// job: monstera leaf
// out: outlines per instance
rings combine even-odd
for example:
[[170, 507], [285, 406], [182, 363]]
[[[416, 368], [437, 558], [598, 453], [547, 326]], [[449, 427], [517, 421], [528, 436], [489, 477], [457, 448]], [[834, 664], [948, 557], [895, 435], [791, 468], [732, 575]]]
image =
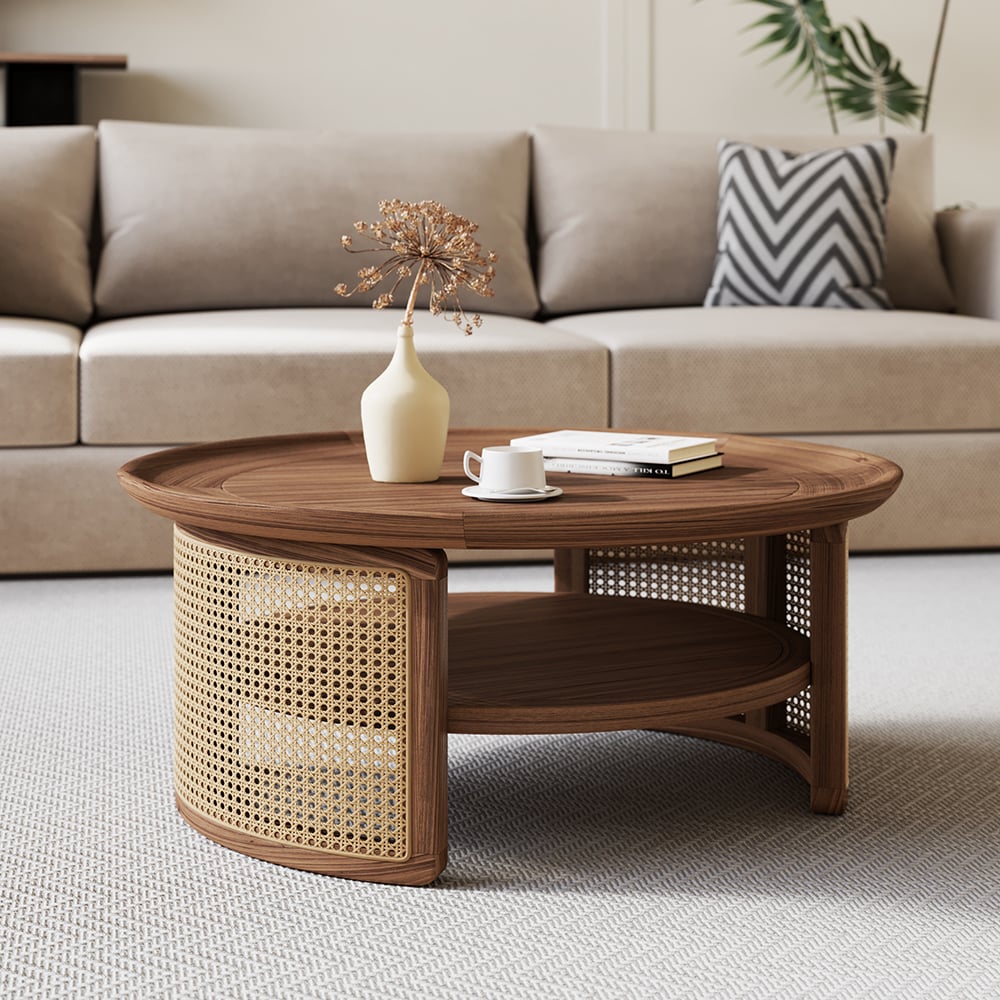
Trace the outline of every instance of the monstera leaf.
[[779, 47], [769, 61], [791, 54], [795, 60], [786, 77], [799, 72], [796, 82], [811, 76], [816, 84], [821, 85], [825, 76], [828, 58], [834, 54], [831, 48], [833, 30], [824, 0], [754, 0], [770, 8], [771, 12], [748, 26], [747, 30], [765, 28], [769, 33], [755, 44], [752, 49], [774, 46]]
[[899, 60], [893, 58], [887, 46], [875, 38], [866, 24], [859, 20], [861, 36], [846, 24], [838, 30], [843, 41], [838, 59], [828, 69], [836, 81], [830, 88], [834, 102], [837, 108], [857, 118], [878, 120], [880, 131], [884, 131], [887, 118], [905, 125], [918, 124], [925, 101], [925, 93], [902, 73]]
[[919, 125], [922, 131], [926, 130], [930, 100], [950, 0], [943, 0], [928, 85], [925, 93], [902, 73], [900, 61], [892, 56], [887, 46], [875, 37], [865, 23], [859, 20], [860, 35], [850, 27], [832, 25], [824, 0], [742, 0], [768, 8], [768, 12], [744, 30], [763, 29], [766, 33], [750, 50], [770, 48], [774, 50], [768, 62], [789, 56], [793, 63], [784, 78], [793, 77], [793, 85], [810, 78], [814, 89], [822, 92], [833, 133], [838, 133], [837, 111], [862, 119], [876, 118], [882, 131], [888, 119], [907, 125]]
[[752, 47], [751, 51], [769, 46], [778, 48], [768, 61], [791, 55], [793, 63], [783, 79], [793, 77], [793, 85], [810, 78], [814, 89], [822, 91], [833, 132], [838, 132], [836, 117], [828, 82], [828, 64], [838, 57], [834, 33], [824, 0], [749, 0], [770, 8], [770, 12], [748, 26], [746, 30], [763, 29], [769, 32]]

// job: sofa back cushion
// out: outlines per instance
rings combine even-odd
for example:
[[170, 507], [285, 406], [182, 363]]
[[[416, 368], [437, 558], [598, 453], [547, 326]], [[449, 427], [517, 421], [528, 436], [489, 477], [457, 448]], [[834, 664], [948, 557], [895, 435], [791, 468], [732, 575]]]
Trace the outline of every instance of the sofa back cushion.
[[[718, 190], [717, 150], [719, 135], [621, 131], [562, 127], [538, 127], [533, 134], [533, 201], [539, 243], [537, 277], [543, 310], [550, 314], [614, 309], [701, 304], [709, 287], [714, 260]], [[932, 136], [900, 133], [887, 210], [886, 291], [897, 309], [949, 310], [954, 304], [941, 261], [934, 226]], [[841, 136], [728, 136], [800, 153], [857, 143], [864, 138]]]
[[462, 298], [468, 309], [529, 317], [539, 308], [526, 239], [529, 187], [530, 151], [528, 133], [409, 136], [172, 125], [130, 122], [102, 122], [99, 127], [103, 244], [95, 296], [99, 316], [113, 317], [145, 313], [231, 308], [360, 305], [374, 297], [343, 299], [332, 290], [341, 281], [353, 287], [359, 265], [372, 262], [346, 253], [340, 246], [341, 235], [354, 233], [355, 220], [376, 221], [380, 199], [414, 200], [435, 199], [479, 225], [478, 240], [499, 255], [493, 299]]
[[95, 132], [90, 126], [50, 126], [0, 128], [0, 232], [4, 241], [0, 258], [0, 315], [40, 318], [82, 325], [92, 312], [92, 278], [89, 253], [90, 232], [94, 208], [96, 157]]

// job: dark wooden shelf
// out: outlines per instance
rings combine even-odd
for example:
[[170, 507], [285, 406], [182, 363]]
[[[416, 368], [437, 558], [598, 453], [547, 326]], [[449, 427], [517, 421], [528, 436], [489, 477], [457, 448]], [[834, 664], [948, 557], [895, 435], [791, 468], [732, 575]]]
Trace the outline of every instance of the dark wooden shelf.
[[32, 53], [0, 51], [0, 64], [16, 64], [49, 65], [67, 64], [79, 66], [85, 68], [101, 68], [122, 69], [127, 68], [127, 55], [95, 54]]
[[10, 126], [27, 126], [76, 124], [79, 120], [79, 70], [84, 69], [127, 69], [126, 55], [0, 52], [0, 66], [6, 67], [5, 96], [5, 125]]
[[775, 622], [725, 610], [665, 601], [573, 594], [462, 594], [449, 595], [449, 731], [467, 733], [524, 733], [579, 732], [661, 727], [729, 716], [778, 702], [804, 689], [809, 683], [809, 649], [806, 637]]

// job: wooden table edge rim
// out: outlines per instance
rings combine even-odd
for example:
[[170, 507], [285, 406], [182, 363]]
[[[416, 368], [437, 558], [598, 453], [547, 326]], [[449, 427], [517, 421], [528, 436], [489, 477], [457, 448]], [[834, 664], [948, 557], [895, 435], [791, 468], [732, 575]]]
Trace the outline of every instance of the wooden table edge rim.
[[[177, 456], [210, 457], [221, 452], [252, 452], [263, 447], [270, 453], [284, 445], [348, 444], [363, 453], [363, 441], [358, 430], [242, 438], [160, 449], [127, 461], [117, 472], [120, 485], [132, 498], [158, 515], [180, 523], [225, 534], [323, 543], [336, 533], [340, 545], [426, 549], [593, 548], [591, 531], [578, 539], [567, 533], [561, 538], [540, 539], [503, 537], [494, 542], [485, 537], [476, 500], [460, 514], [448, 512], [435, 516], [424, 511], [413, 514], [409, 523], [405, 511], [391, 511], [387, 516], [404, 526], [408, 523], [427, 534], [434, 525], [434, 540], [416, 545], [402, 528], [384, 533], [381, 538], [356, 528], [352, 531], [289, 524], [290, 516], [298, 512], [307, 517], [309, 511], [293, 504], [280, 506], [226, 497], [222, 490], [170, 486], [155, 481], [148, 472], [170, 467]], [[668, 543], [696, 538], [706, 540], [759, 536], [823, 528], [853, 520], [878, 508], [897, 490], [903, 471], [891, 460], [854, 449], [791, 439], [719, 434], [720, 442], [772, 442], [786, 449], [818, 449], [852, 460], [865, 459], [875, 475], [865, 485], [833, 493], [833, 497], [850, 499], [850, 510], [816, 510], [817, 498], [787, 499], [754, 509], [758, 523], [742, 531], [731, 526], [719, 530], [680, 522], [652, 533], [649, 524], [637, 524], [632, 535], [621, 524], [605, 544], [611, 546]], [[456, 428], [451, 434], [511, 435], [525, 428], [485, 429]], [[656, 517], [652, 507], [642, 515]]]

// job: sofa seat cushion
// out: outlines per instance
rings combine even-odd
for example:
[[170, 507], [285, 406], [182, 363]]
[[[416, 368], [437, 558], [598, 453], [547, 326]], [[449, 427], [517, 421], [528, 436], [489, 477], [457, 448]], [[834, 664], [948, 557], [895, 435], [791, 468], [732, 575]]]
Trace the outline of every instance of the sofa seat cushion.
[[760, 307], [720, 311], [700, 308], [633, 310], [560, 317], [548, 325], [594, 340], [610, 349], [610, 406], [612, 427], [670, 427], [682, 431], [804, 434], [861, 432], [990, 430], [1000, 428], [1000, 324], [983, 319], [928, 312]]
[[92, 313], [92, 285], [89, 244], [94, 207], [96, 162], [96, 135], [89, 125], [0, 128], [0, 232], [4, 241], [0, 258], [0, 315], [30, 316], [82, 325]]
[[356, 220], [377, 221], [381, 199], [436, 200], [480, 226], [475, 238], [499, 255], [492, 299], [468, 295], [471, 309], [528, 317], [539, 309], [527, 244], [530, 154], [527, 132], [417, 136], [196, 126], [104, 121], [99, 125], [103, 245], [95, 294], [99, 316], [107, 318], [138, 314], [227, 308], [352, 307], [332, 291], [340, 281], [353, 287], [358, 267], [374, 262], [347, 254], [340, 246], [341, 235], [353, 235]]
[[[88, 330], [81, 349], [81, 432], [84, 443], [105, 445], [182, 443], [247, 436], [357, 428], [360, 424], [360, 396], [365, 387], [386, 367], [393, 353], [401, 310], [337, 309], [254, 310], [154, 315], [102, 322]], [[423, 313], [415, 321], [417, 351], [427, 370], [445, 386], [451, 399], [451, 425], [605, 425], [607, 421], [607, 351], [600, 343], [526, 319], [489, 315], [481, 328], [468, 338], [442, 318]]]
[[[548, 126], [533, 131], [533, 204], [539, 244], [537, 278], [543, 310], [550, 315], [622, 308], [701, 305], [713, 273], [719, 182], [717, 160], [719, 135], [626, 131]], [[954, 305], [936, 239], [933, 193], [933, 139], [925, 134], [894, 135], [897, 149], [887, 208], [886, 291], [896, 308], [945, 311]], [[864, 136], [727, 136], [799, 153], [865, 142]]]
[[47, 320], [0, 316], [0, 446], [9, 447], [63, 445], [76, 443], [78, 438], [78, 352], [82, 334], [77, 327]]

